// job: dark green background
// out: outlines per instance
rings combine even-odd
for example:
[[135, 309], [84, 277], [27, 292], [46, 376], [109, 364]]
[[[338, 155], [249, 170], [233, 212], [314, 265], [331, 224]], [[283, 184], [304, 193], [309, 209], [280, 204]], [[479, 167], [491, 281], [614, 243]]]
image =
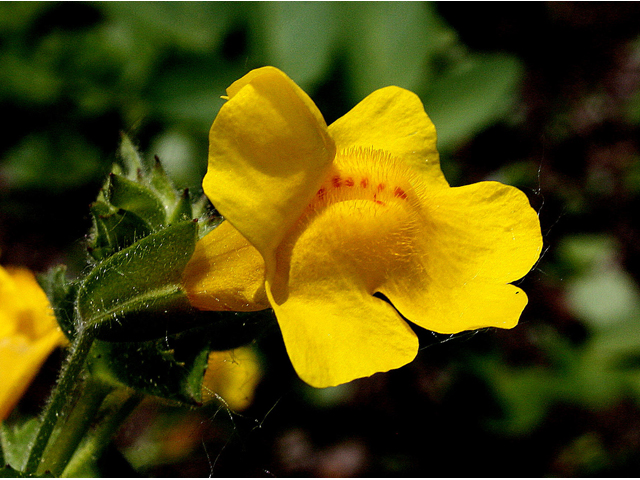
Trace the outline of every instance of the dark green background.
[[[640, 6], [635, 3], [251, 3], [43, 3], [0, 3], [0, 110], [4, 116], [0, 144], [0, 244], [2, 264], [22, 264], [39, 271], [61, 262], [77, 273], [85, 267], [84, 237], [90, 226], [89, 207], [114, 159], [121, 130], [131, 135], [147, 157], [158, 154], [178, 185], [197, 191], [206, 166], [207, 134], [227, 85], [252, 68], [271, 64], [284, 70], [310, 94], [331, 123], [374, 89], [393, 84], [418, 92], [438, 131], [444, 172], [453, 186], [491, 179], [521, 187], [539, 213], [545, 242], [544, 258], [520, 284], [531, 299], [518, 327], [510, 331], [490, 330], [447, 337], [420, 332], [423, 349], [412, 365], [333, 389], [314, 390], [301, 383], [290, 368], [277, 329], [258, 339], [266, 370], [252, 407], [241, 416], [208, 407], [198, 413], [146, 404], [135, 413], [103, 463], [105, 475], [131, 474], [122, 458], [137, 466], [139, 473], [160, 476], [325, 476], [329, 475], [406, 476], [636, 476], [640, 471], [640, 162]], [[35, 409], [56, 366], [54, 357], [21, 405], [25, 412]], [[168, 432], [192, 446], [170, 457], [156, 452]]]

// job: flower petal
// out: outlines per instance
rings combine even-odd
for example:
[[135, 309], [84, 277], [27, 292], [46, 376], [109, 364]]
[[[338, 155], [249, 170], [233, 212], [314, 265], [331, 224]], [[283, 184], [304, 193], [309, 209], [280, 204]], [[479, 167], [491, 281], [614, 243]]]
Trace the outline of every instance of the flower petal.
[[345, 115], [329, 126], [329, 132], [334, 140], [338, 151], [348, 148], [358, 147], [382, 150], [406, 163], [425, 175], [430, 184], [444, 187], [449, 186], [440, 168], [439, 157], [436, 147], [437, 136], [435, 128], [425, 111], [422, 103], [416, 94], [401, 88], [392, 86], [380, 89], [369, 95]]
[[19, 334], [6, 338], [0, 338], [0, 369], [3, 373], [2, 383], [0, 387], [0, 421], [4, 420], [15, 406], [36, 376], [42, 365], [55, 348], [64, 343], [64, 335], [57, 327], [35, 341]]
[[208, 363], [203, 382], [203, 401], [207, 402], [216, 398], [220, 399], [233, 411], [245, 410], [252, 402], [256, 388], [261, 376], [261, 368], [257, 354], [251, 347], [241, 347], [233, 350], [209, 352]]
[[330, 205], [308, 218], [278, 249], [278, 270], [273, 283], [267, 283], [267, 291], [281, 329], [286, 347], [294, 368], [303, 380], [315, 387], [333, 386], [376, 373], [400, 367], [412, 361], [418, 350], [417, 336], [391, 305], [372, 295], [381, 275], [389, 265], [386, 259], [393, 257], [385, 250], [403, 223], [403, 214], [392, 205], [383, 206], [367, 200], [348, 200]]
[[60, 332], [48, 299], [45, 293], [39, 285], [33, 272], [25, 268], [19, 267], [0, 268], [1, 272], [0, 283], [2, 310], [12, 315], [15, 323], [15, 331], [26, 336], [32, 340], [36, 340], [54, 330]]
[[517, 324], [520, 315], [527, 302], [525, 293], [508, 283], [522, 278], [533, 266], [541, 254], [542, 242], [539, 221], [526, 196], [518, 189], [495, 182], [481, 182], [472, 185], [423, 193], [422, 227], [413, 234], [414, 255], [392, 274], [379, 289], [406, 318], [425, 328], [442, 333], [453, 333], [490, 326], [511, 328]]
[[304, 102], [310, 113], [314, 115], [319, 125], [323, 125], [326, 129], [326, 123], [323, 116], [309, 96], [294, 82], [280, 70], [271, 66], [267, 66], [252, 70], [241, 78], [230, 85], [227, 89], [227, 98], [230, 99], [236, 95], [244, 86], [251, 83], [254, 78], [264, 75], [272, 75], [278, 77], [284, 77], [284, 80], [289, 83], [289, 87], [293, 90], [300, 100]]
[[319, 388], [334, 386], [364, 377], [404, 366], [413, 360], [418, 350], [418, 339], [408, 325], [389, 304], [375, 297], [369, 296], [342, 282], [335, 282], [340, 291], [331, 289], [295, 291], [283, 305], [273, 304], [291, 362], [301, 379], [310, 385]]
[[264, 287], [264, 262], [260, 254], [229, 222], [225, 221], [207, 235], [197, 242], [195, 250], [183, 274], [183, 284], [190, 302], [195, 307], [203, 310], [222, 311], [255, 311], [270, 308]]
[[230, 87], [230, 99], [221, 109], [212, 126], [210, 133], [209, 166], [203, 184], [205, 192], [220, 213], [240, 231], [263, 255], [267, 266], [272, 265], [275, 248], [296, 221], [315, 193], [334, 157], [335, 149], [320, 113], [306, 94], [285, 75], [275, 68], [264, 68], [250, 73]]
[[25, 391], [47, 358], [56, 347], [66, 343], [66, 339], [58, 325], [45, 293], [41, 288], [32, 272], [23, 268], [0, 268], [0, 370], [3, 376], [0, 385], [0, 421], [6, 418]]

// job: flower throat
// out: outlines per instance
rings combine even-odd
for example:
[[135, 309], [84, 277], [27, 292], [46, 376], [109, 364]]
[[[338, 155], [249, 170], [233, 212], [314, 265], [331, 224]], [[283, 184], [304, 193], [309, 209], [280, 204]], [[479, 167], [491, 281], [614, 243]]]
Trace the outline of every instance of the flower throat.
[[410, 174], [403, 165], [385, 151], [357, 147], [340, 151], [336, 155], [333, 166], [308, 207], [314, 210], [321, 209], [330, 204], [351, 200], [368, 200], [380, 206], [386, 206], [391, 203], [406, 202], [411, 206], [416, 205], [417, 201], [413, 186], [410, 181]]

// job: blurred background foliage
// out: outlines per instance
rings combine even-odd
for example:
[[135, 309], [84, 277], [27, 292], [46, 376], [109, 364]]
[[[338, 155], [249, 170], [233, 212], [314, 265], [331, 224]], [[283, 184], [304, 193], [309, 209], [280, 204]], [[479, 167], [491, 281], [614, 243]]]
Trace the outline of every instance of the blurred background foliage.
[[[444, 172], [453, 186], [491, 179], [520, 187], [540, 214], [546, 249], [539, 265], [520, 283], [531, 299], [518, 327], [509, 331], [489, 330], [449, 337], [419, 331], [423, 347], [416, 361], [403, 369], [319, 391], [301, 384], [290, 367], [277, 329], [256, 341], [264, 372], [251, 407], [237, 414], [215, 402], [195, 412], [148, 401], [134, 413], [99, 467], [106, 475], [207, 476], [321, 476], [384, 475], [417, 476], [636, 476], [640, 470], [640, 254], [640, 5], [633, 3], [488, 3], [216, 2], [68, 3], [0, 2], [0, 106], [5, 118], [0, 139], [0, 247], [3, 264], [22, 264], [39, 271], [62, 262], [79, 272], [86, 258], [84, 237], [90, 226], [89, 209], [114, 158], [121, 130], [131, 135], [147, 157], [159, 156], [178, 186], [198, 191], [206, 166], [208, 130], [221, 104], [225, 87], [251, 69], [265, 64], [280, 67], [311, 95], [330, 124], [374, 89], [394, 83], [418, 93], [437, 128]], [[20, 407], [24, 412], [37, 411], [60, 359], [54, 355]]]

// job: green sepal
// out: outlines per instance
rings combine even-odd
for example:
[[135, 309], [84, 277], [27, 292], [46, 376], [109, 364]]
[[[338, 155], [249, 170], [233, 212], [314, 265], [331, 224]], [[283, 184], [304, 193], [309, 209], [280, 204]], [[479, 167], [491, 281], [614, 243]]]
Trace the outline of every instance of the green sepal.
[[157, 155], [154, 159], [154, 163], [151, 169], [150, 184], [161, 197], [165, 204], [166, 205], [171, 205], [175, 203], [177, 199], [177, 193], [175, 187], [166, 173]]
[[41, 422], [38, 418], [31, 418], [23, 423], [9, 426], [5, 423], [0, 423], [0, 442], [4, 457], [4, 462], [17, 471], [24, 469], [31, 449], [31, 446], [38, 432]]
[[[89, 207], [92, 214], [93, 228], [89, 239], [89, 243], [87, 247], [88, 251], [97, 261], [110, 255], [114, 252], [112, 245], [111, 236], [107, 225], [103, 218], [104, 215], [109, 213], [109, 207], [101, 201], [97, 201]], [[101, 191], [100, 196], [103, 196]]]
[[151, 189], [137, 182], [130, 180], [123, 176], [112, 173], [109, 177], [107, 193], [108, 200], [113, 206], [133, 213], [145, 220], [154, 228], [158, 228], [166, 223], [166, 213], [164, 205]]
[[154, 163], [150, 166], [145, 165], [140, 155], [128, 136], [123, 133], [118, 155], [120, 162], [112, 164], [112, 171], [107, 181], [90, 208], [93, 218], [93, 228], [89, 237], [88, 248], [89, 253], [95, 260], [100, 261], [129, 246], [139, 239], [174, 223], [197, 218], [201, 226], [199, 234], [203, 236], [212, 226], [213, 219], [209, 211], [210, 205], [204, 194], [195, 202], [187, 191], [178, 192], [156, 155]]
[[[138, 151], [129, 137], [126, 133], [121, 132], [121, 141], [118, 153], [120, 159], [123, 167], [122, 171], [129, 179], [134, 180], [137, 176], [143, 169], [143, 163]], [[117, 163], [114, 167], [114, 173], [120, 173]]]
[[199, 405], [202, 399], [202, 384], [208, 360], [209, 346], [209, 336], [199, 328], [150, 341], [140, 342], [119, 342], [95, 341], [88, 359], [88, 363], [91, 373], [103, 381], [132, 388], [139, 392], [190, 405]]
[[174, 223], [185, 220], [193, 218], [193, 212], [191, 198], [188, 189], [184, 189], [177, 202], [173, 211], [170, 219], [170, 223]]
[[97, 201], [89, 207], [93, 216], [94, 228], [88, 247], [89, 254], [96, 260], [102, 260], [131, 245], [140, 239], [152, 233], [153, 229], [150, 224], [136, 214], [126, 210], [113, 207], [103, 202]]
[[192, 203], [193, 218], [197, 218], [199, 222], [199, 238], [201, 239], [219, 225], [223, 220], [222, 218], [211, 204], [206, 196], [203, 195]]
[[187, 329], [196, 312], [189, 304], [181, 284], [182, 273], [195, 248], [197, 236], [197, 222], [189, 221], [175, 224], [147, 236], [128, 247], [121, 250], [97, 265], [82, 282], [78, 294], [76, 306], [77, 320], [80, 324], [79, 328], [98, 328], [97, 338], [116, 340], [133, 340], [160, 336], [171, 330]]
[[67, 280], [66, 275], [67, 268], [66, 265], [59, 265], [52, 268], [45, 273], [37, 276], [37, 280], [47, 296], [55, 314], [58, 323], [69, 340], [75, 339], [76, 329], [74, 318], [75, 300], [78, 289], [78, 283]]

